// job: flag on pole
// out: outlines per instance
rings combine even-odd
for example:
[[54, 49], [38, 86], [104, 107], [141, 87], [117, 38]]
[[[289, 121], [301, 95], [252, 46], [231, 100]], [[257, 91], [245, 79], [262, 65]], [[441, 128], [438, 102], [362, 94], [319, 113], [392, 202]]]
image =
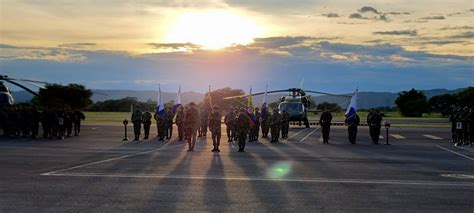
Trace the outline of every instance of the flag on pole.
[[348, 122], [351, 123], [354, 121], [357, 110], [357, 95], [358, 89], [356, 89], [351, 98], [350, 103], [345, 113], [345, 115], [348, 119]]
[[253, 107], [253, 101], [252, 92], [252, 88], [250, 85], [250, 88], [248, 100], [247, 107]]
[[264, 94], [262, 103], [262, 107], [261, 112], [264, 113], [268, 111], [267, 102], [267, 95], [268, 85], [266, 85], [265, 93]]
[[159, 92], [157, 102], [156, 112], [161, 116], [165, 116], [166, 114], [165, 108], [164, 106], [164, 102], [162, 98], [161, 89], [160, 84], [159, 87]]
[[179, 89], [176, 97], [174, 102], [173, 109], [173, 113], [176, 113], [177, 109], [177, 108], [181, 106], [181, 85], [179, 85]]

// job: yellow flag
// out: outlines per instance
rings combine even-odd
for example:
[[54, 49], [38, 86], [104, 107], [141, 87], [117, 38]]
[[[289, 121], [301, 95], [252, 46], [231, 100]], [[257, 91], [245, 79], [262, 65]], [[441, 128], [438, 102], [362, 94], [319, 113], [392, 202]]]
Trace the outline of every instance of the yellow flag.
[[248, 107], [253, 107], [253, 99], [252, 92], [252, 88], [250, 85], [250, 89], [248, 99], [247, 107], [250, 108]]

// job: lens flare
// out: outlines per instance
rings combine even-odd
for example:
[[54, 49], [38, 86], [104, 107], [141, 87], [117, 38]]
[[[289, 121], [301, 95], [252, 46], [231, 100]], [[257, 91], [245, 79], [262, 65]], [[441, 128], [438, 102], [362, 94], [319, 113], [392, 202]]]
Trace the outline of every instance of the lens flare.
[[291, 171], [291, 167], [292, 167], [291, 163], [286, 161], [281, 161], [283, 162], [278, 162], [271, 166], [267, 171], [267, 177], [274, 179], [277, 179], [286, 177]]

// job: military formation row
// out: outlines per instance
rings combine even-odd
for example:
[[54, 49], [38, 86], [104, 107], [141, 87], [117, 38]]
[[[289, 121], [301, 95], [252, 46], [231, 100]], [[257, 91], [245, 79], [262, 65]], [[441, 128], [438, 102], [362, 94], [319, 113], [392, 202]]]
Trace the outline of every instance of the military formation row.
[[[153, 116], [147, 109], [143, 113], [137, 106], [131, 118], [134, 128], [134, 140], [139, 140], [141, 133], [141, 128], [143, 124], [145, 140], [149, 138], [150, 128], [153, 117], [157, 124], [157, 134], [158, 140], [170, 139], [172, 137], [173, 121], [175, 117], [175, 122], [178, 129], [178, 137], [179, 141], [187, 140], [189, 144], [189, 151], [193, 151], [196, 137], [206, 137], [208, 128], [211, 132], [214, 148], [212, 151], [220, 152], [219, 148], [221, 136], [221, 129], [222, 115], [218, 106], [214, 106], [210, 112], [204, 108], [198, 109], [194, 102], [190, 102], [187, 106], [178, 106], [175, 112], [170, 108], [160, 112], [156, 112]], [[224, 122], [226, 125], [228, 142], [239, 141], [239, 151], [243, 152], [248, 138], [248, 142], [257, 142], [259, 137], [260, 128], [262, 132], [262, 138], [267, 138], [270, 131], [271, 133], [271, 142], [277, 142], [280, 136], [281, 131], [281, 138], [287, 138], [289, 129], [289, 114], [285, 112], [280, 113], [275, 109], [271, 115], [266, 107], [261, 110], [257, 107], [248, 109], [242, 108], [232, 108], [224, 117]]]
[[30, 137], [34, 139], [39, 137], [40, 122], [43, 130], [43, 137], [52, 139], [56, 138], [61, 140], [65, 137], [70, 137], [74, 131], [74, 136], [80, 136], [80, 131], [81, 121], [85, 119], [85, 115], [79, 111], [74, 111], [67, 108], [50, 108], [46, 107], [43, 111], [39, 111], [35, 106], [11, 106], [0, 109], [0, 127], [3, 131], [4, 136], [9, 137]]
[[472, 145], [474, 142], [474, 108], [465, 107], [463, 108], [455, 108], [451, 114], [450, 118], [451, 126], [452, 137], [452, 141], [455, 146], [468, 145]]

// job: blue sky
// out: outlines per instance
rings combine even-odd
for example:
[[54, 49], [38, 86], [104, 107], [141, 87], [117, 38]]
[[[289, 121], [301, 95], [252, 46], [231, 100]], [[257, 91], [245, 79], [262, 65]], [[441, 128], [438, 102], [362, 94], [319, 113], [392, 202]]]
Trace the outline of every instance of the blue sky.
[[471, 1], [418, 1], [410, 5], [401, 0], [391, 1], [368, 1], [361, 3], [353, 1], [257, 1], [164, 1], [160, 2], [138, 1], [131, 3], [127, 1], [87, 1], [81, 2], [59, 1], [7, 1], [1, 1], [0, 50], [0, 72], [14, 77], [41, 80], [58, 83], [80, 83], [94, 89], [111, 89], [156, 90], [160, 83], [164, 91], [175, 91], [180, 83], [184, 91], [205, 92], [210, 83], [214, 89], [229, 86], [246, 90], [251, 85], [255, 90], [263, 90], [268, 83], [270, 89], [297, 87], [304, 78], [304, 88], [337, 93], [351, 92], [357, 87], [362, 91], [400, 91], [412, 88], [423, 89], [441, 88], [454, 89], [474, 85], [473, 6]]

